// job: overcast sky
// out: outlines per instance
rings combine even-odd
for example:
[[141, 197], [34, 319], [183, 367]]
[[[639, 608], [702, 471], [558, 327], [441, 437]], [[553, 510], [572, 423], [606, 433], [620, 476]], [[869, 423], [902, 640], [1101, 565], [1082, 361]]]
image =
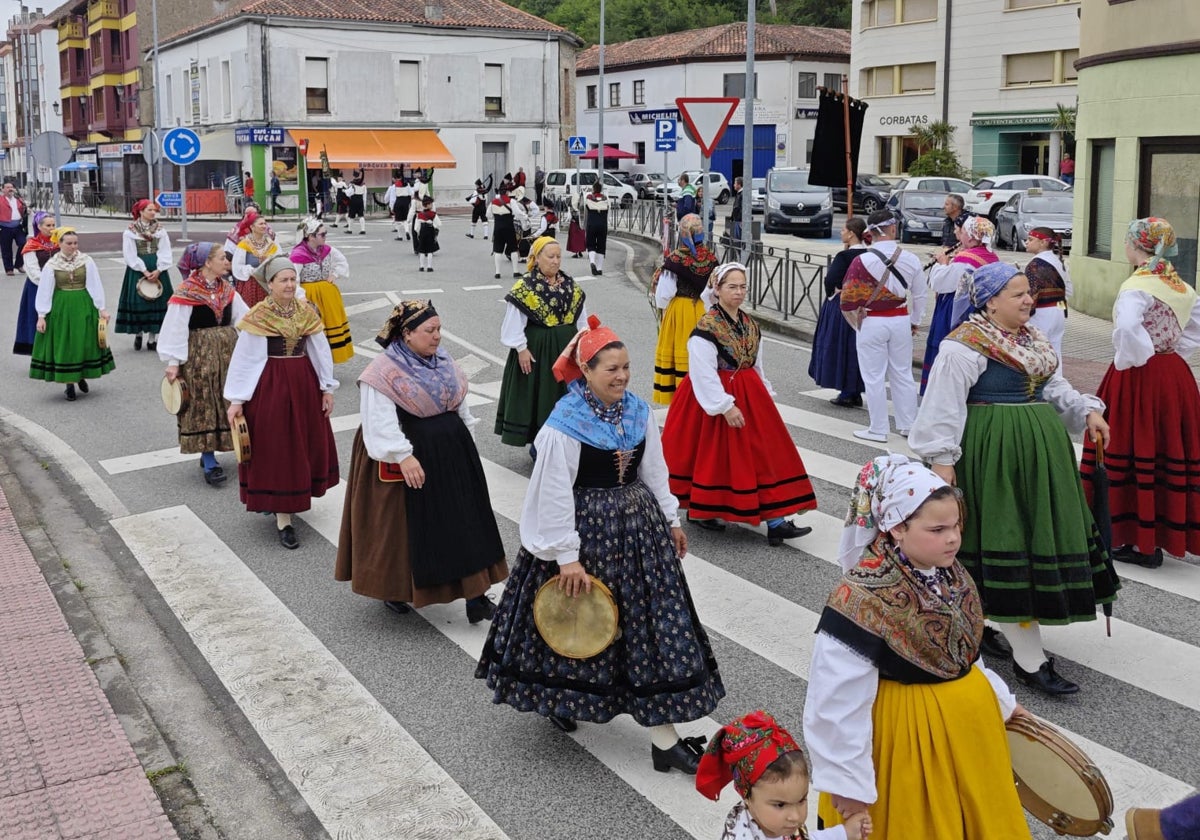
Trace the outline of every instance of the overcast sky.
[[27, 6], [31, 11], [41, 7], [45, 13], [51, 12], [61, 4], [62, 0], [55, 2], [28, 2], [23, 4], [17, 0], [0, 0], [0, 18], [3, 22], [3, 29], [6, 30], [13, 17], [19, 14], [22, 5]]

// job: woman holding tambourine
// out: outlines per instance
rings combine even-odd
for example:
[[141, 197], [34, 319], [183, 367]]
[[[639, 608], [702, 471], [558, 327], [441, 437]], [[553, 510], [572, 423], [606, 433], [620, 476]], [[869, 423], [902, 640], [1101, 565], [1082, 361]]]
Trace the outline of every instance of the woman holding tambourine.
[[115, 333], [134, 333], [134, 350], [142, 350], [144, 333], [148, 335], [147, 350], [156, 350], [157, 338], [173, 289], [168, 270], [171, 263], [171, 247], [168, 235], [158, 222], [159, 204], [143, 198], [134, 204], [132, 210], [133, 221], [123, 233], [122, 252], [126, 267], [118, 308]]
[[[520, 521], [521, 547], [475, 674], [494, 690], [494, 701], [546, 716], [562, 731], [574, 731], [577, 721], [604, 723], [626, 712], [650, 731], [654, 769], [696, 774], [703, 738], [681, 738], [674, 725], [709, 715], [725, 692], [709, 642], [694, 608], [680, 561], [688, 547], [678, 516], [678, 503], [669, 490], [658, 427], [647, 402], [626, 391], [630, 373], [629, 355], [622, 341], [594, 317], [554, 364], [556, 376], [571, 383], [535, 439], [538, 453]], [[620, 640], [588, 656], [564, 656], [544, 637], [535, 616], [539, 591], [547, 584], [571, 597], [590, 596], [603, 585], [615, 604]]]
[[226, 278], [229, 266], [228, 258], [219, 243], [194, 243], [187, 248], [178, 266], [185, 277], [169, 300], [160, 335], [158, 355], [166, 365], [167, 388], [186, 389], [186, 404], [176, 403], [180, 451], [185, 454], [200, 454], [205, 480], [210, 486], [220, 486], [227, 479], [216, 458], [216, 451], [230, 451], [233, 447], [223, 393], [226, 375], [237, 337], [234, 325], [249, 309]]

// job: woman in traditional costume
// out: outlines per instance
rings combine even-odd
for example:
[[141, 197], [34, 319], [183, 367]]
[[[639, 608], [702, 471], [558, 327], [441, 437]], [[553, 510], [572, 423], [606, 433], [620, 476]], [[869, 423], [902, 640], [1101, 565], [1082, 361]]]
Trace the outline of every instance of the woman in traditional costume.
[[291, 252], [290, 259], [299, 273], [299, 283], [303, 293], [300, 298], [309, 300], [315, 305], [324, 325], [324, 331], [336, 365], [353, 358], [354, 352], [348, 318], [337, 282], [349, 278], [350, 271], [348, 261], [340, 251], [326, 243], [326, 227], [319, 219], [310, 216], [299, 226], [298, 233], [300, 240]]
[[381, 600], [393, 612], [406, 613], [410, 607], [466, 599], [466, 616], [471, 624], [493, 617], [495, 605], [484, 595], [490, 586], [507, 578], [504, 550], [491, 506], [487, 483], [471, 431], [476, 423], [465, 400], [468, 388], [467, 375], [441, 346], [441, 321], [430, 301], [409, 300], [397, 305], [377, 339], [386, 351], [371, 361], [359, 378], [361, 426], [354, 441], [337, 554], [335, 580], [351, 582], [354, 593]]
[[25, 278], [19, 306], [13, 353], [19, 355], [31, 355], [37, 332], [37, 319], [36, 298], [42, 270], [47, 261], [59, 250], [52, 237], [56, 224], [55, 218], [51, 213], [39, 212], [33, 215], [35, 235], [27, 240], [21, 251]]
[[188, 406], [177, 415], [180, 450], [183, 454], [199, 454], [205, 480], [211, 486], [221, 486], [227, 478], [214, 453], [233, 449], [223, 393], [227, 372], [237, 339], [236, 323], [249, 309], [226, 278], [230, 264], [220, 244], [196, 243], [188, 246], [179, 264], [182, 280], [169, 301], [160, 336], [158, 356], [167, 365], [165, 375], [169, 381], [182, 380], [188, 389]]
[[[1074, 694], [1080, 687], [1060, 675], [1043, 650], [1039, 623], [1060, 624], [1096, 620], [1096, 605], [1115, 601], [1118, 584], [1107, 569], [1105, 551], [1084, 493], [1068, 429], [1109, 436], [1102, 400], [1075, 391], [1060, 373], [1057, 354], [1041, 332], [1027, 326], [1033, 307], [1027, 278], [1012, 266], [998, 261], [968, 273], [957, 297], [953, 315], [956, 326], [943, 343], [930, 375], [929, 386], [908, 443], [944, 480], [963, 488], [967, 512], [959, 557], [978, 587], [988, 619], [1001, 624], [1015, 661], [1015, 674], [1022, 683], [1048, 694]], [[984, 652], [1003, 655], [998, 646]]]
[[586, 242], [592, 276], [602, 275], [607, 242], [609, 201], [608, 196], [604, 194], [601, 180], [597, 179], [592, 190], [583, 201], [586, 208]]
[[988, 218], [980, 216], [967, 216], [955, 229], [959, 245], [959, 252], [952, 257], [944, 251], [935, 257], [936, 264], [930, 267], [928, 281], [930, 290], [936, 293], [935, 307], [929, 329], [921, 377], [920, 394], [925, 394], [929, 373], [942, 341], [949, 333], [953, 327], [952, 319], [954, 300], [961, 281], [966, 272], [997, 261], [999, 257], [991, 250], [991, 242], [995, 232], [994, 226]]
[[422, 208], [417, 213], [414, 220], [414, 235], [417, 241], [417, 248], [419, 260], [419, 272], [432, 272], [434, 255], [440, 248], [438, 241], [439, 232], [441, 227], [441, 220], [434, 206], [434, 200], [432, 196], [426, 195], [422, 200]]
[[[537, 437], [538, 454], [520, 520], [521, 549], [493, 621], [476, 673], [494, 692], [494, 702], [543, 715], [564, 732], [574, 731], [578, 721], [604, 723], [623, 713], [650, 729], [654, 769], [695, 774], [703, 738], [681, 738], [673, 725], [707, 716], [725, 693], [709, 641], [694, 608], [681, 563], [688, 542], [678, 520], [678, 504], [669, 491], [658, 428], [648, 404], [627, 390], [630, 367], [628, 352], [615, 334], [592, 316], [590, 325], [553, 366], [570, 385]], [[592, 588], [592, 576], [608, 586], [617, 607], [620, 640], [588, 659], [570, 659], [553, 651], [539, 633], [533, 617], [533, 601], [542, 585], [553, 580], [572, 598]]]
[[825, 271], [824, 280], [826, 299], [820, 310], [813, 340], [813, 348], [808, 371], [809, 375], [819, 387], [837, 389], [838, 394], [829, 400], [832, 405], [843, 407], [862, 407], [864, 386], [858, 366], [857, 349], [857, 334], [841, 313], [840, 298], [842, 282], [848, 269], [855, 258], [866, 252], [866, 221], [861, 217], [851, 217], [846, 222], [841, 235], [844, 249], [835, 256]]
[[116, 369], [111, 349], [101, 346], [99, 339], [99, 321], [110, 319], [105, 307], [105, 296], [98, 268], [93, 260], [79, 251], [78, 234], [70, 227], [55, 228], [51, 241], [60, 249], [46, 261], [38, 285], [35, 306], [38, 316], [30, 367], [30, 378], [65, 384], [65, 396], [68, 401], [76, 400], [76, 389], [85, 394], [90, 391], [87, 379], [99, 377]]
[[813, 786], [822, 792], [817, 813], [826, 828], [867, 810], [874, 839], [937, 838], [1028, 840], [1030, 834], [1014, 782], [1005, 724], [1013, 715], [1027, 715], [1000, 677], [985, 666], [979, 655], [984, 619], [979, 595], [968, 572], [955, 560], [963, 532], [959, 492], [936, 474], [901, 454], [877, 456], [858, 476], [838, 557], [846, 573], [828, 600], [819, 620], [804, 712], [804, 738], [813, 761]]
[[286, 257], [269, 258], [256, 270], [269, 288], [269, 297], [255, 306], [236, 324], [239, 333], [226, 378], [224, 397], [231, 403], [227, 414], [231, 428], [243, 413], [250, 436], [251, 460], [239, 464], [240, 498], [250, 512], [275, 513], [279, 539], [284, 548], [295, 549], [300, 545], [292, 523], [292, 514], [310, 510], [312, 497], [319, 497], [339, 482], [338, 461], [330, 419], [338, 382], [333, 375], [333, 362], [317, 307], [296, 297], [297, 269]]
[[571, 253], [572, 258], [581, 258], [587, 249], [587, 237], [584, 228], [585, 214], [581, 192], [573, 200], [569, 198], [564, 199], [564, 211], [569, 218], [567, 245], [567, 251]]
[[282, 253], [270, 229], [266, 217], [251, 209], [245, 214], [237, 229], [237, 245], [233, 252], [231, 273], [233, 278], [233, 287], [247, 307], [252, 307], [266, 298], [268, 291], [252, 277], [253, 270], [265, 260]]
[[679, 221], [679, 246], [666, 256], [653, 281], [655, 304], [663, 313], [656, 346], [654, 368], [653, 401], [658, 404], [670, 405], [678, 385], [688, 372], [688, 358], [687, 343], [693, 330], [713, 301], [701, 299], [708, 287], [709, 276], [717, 263], [717, 257], [704, 243], [704, 228], [699, 216], [690, 213]]
[[531, 446], [531, 454], [536, 457], [536, 449], [532, 447], [535, 437], [557, 402], [566, 392], [565, 387], [556, 380], [551, 369], [552, 363], [586, 322], [585, 294], [573, 278], [561, 271], [561, 248], [554, 239], [543, 237], [535, 241], [531, 249], [528, 271], [505, 296], [506, 312], [501, 327], [501, 341], [509, 350], [502, 381], [494, 430], [506, 445]]
[[688, 342], [689, 370], [676, 392], [663, 430], [664, 452], [670, 471], [670, 487], [690, 521], [707, 530], [724, 531], [723, 520], [757, 525], [766, 521], [770, 546], [808, 534], [812, 528], [798, 526], [784, 518], [790, 514], [817, 508], [816, 496], [799, 454], [773, 400], [774, 392], [763, 370], [761, 333], [758, 324], [740, 308], [747, 293], [747, 269], [736, 261], [715, 267], [708, 280], [717, 302], [698, 322]]
[[1071, 278], [1063, 262], [1062, 237], [1055, 231], [1046, 227], [1038, 227], [1031, 230], [1025, 244], [1025, 250], [1033, 256], [1023, 271], [1029, 280], [1035, 303], [1035, 310], [1028, 325], [1038, 329], [1047, 336], [1061, 360], [1063, 339], [1067, 314], [1066, 301], [1073, 291]]
[[[1200, 392], [1186, 361], [1200, 343], [1200, 301], [1195, 290], [1182, 280], [1169, 259], [1177, 252], [1176, 235], [1167, 220], [1153, 217], [1133, 221], [1126, 236], [1126, 255], [1135, 272], [1120, 286], [1113, 310], [1115, 356], [1097, 391], [1107, 407], [1105, 417], [1115, 432], [1103, 456], [1109, 475], [1109, 498], [1115, 559], [1151, 568], [1161, 567], [1164, 552], [1179, 557], [1200, 553], [1200, 412]], [[1081, 471], [1089, 477], [1095, 468], [1095, 445], [1087, 440]], [[1084, 482], [1091, 493], [1092, 481]]]
[[[159, 205], [153, 201], [142, 199], [135, 203], [132, 210], [133, 221], [123, 233], [122, 251], [126, 267], [118, 308], [115, 333], [134, 333], [134, 350], [142, 350], [144, 333], [148, 335], [147, 350], [156, 350], [157, 338], [173, 288], [168, 269], [172, 262], [170, 241], [167, 232], [158, 224]], [[162, 287], [157, 297], [147, 299], [138, 293], [138, 284], [144, 280]]]

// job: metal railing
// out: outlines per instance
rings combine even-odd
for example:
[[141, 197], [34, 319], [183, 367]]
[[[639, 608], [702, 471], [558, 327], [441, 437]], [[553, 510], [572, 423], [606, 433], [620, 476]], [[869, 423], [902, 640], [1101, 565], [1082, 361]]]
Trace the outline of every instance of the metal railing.
[[[778, 247], [755, 240], [751, 245], [746, 265], [748, 270], [748, 301], [752, 310], [762, 308], [777, 311], [785, 321], [795, 317], [816, 320], [824, 295], [824, 273], [833, 258], [829, 255]], [[662, 203], [640, 200], [627, 207], [612, 207], [609, 211], [610, 231], [628, 233], [657, 241], [665, 251], [675, 248], [678, 243], [677, 224], [672, 210], [666, 214], [664, 226], [664, 209]], [[722, 262], [741, 260], [741, 243], [732, 238], [730, 223], [726, 218], [726, 231], [715, 237], [714, 248]]]

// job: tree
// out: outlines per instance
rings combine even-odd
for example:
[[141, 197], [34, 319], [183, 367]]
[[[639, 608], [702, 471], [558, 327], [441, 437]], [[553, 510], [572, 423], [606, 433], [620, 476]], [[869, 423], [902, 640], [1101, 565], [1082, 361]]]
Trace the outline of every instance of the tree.
[[918, 151], [922, 153], [925, 149], [934, 150], [948, 150], [957, 127], [945, 121], [936, 121], [928, 124], [918, 124], [911, 127], [909, 132], [915, 137], [918, 147]]

